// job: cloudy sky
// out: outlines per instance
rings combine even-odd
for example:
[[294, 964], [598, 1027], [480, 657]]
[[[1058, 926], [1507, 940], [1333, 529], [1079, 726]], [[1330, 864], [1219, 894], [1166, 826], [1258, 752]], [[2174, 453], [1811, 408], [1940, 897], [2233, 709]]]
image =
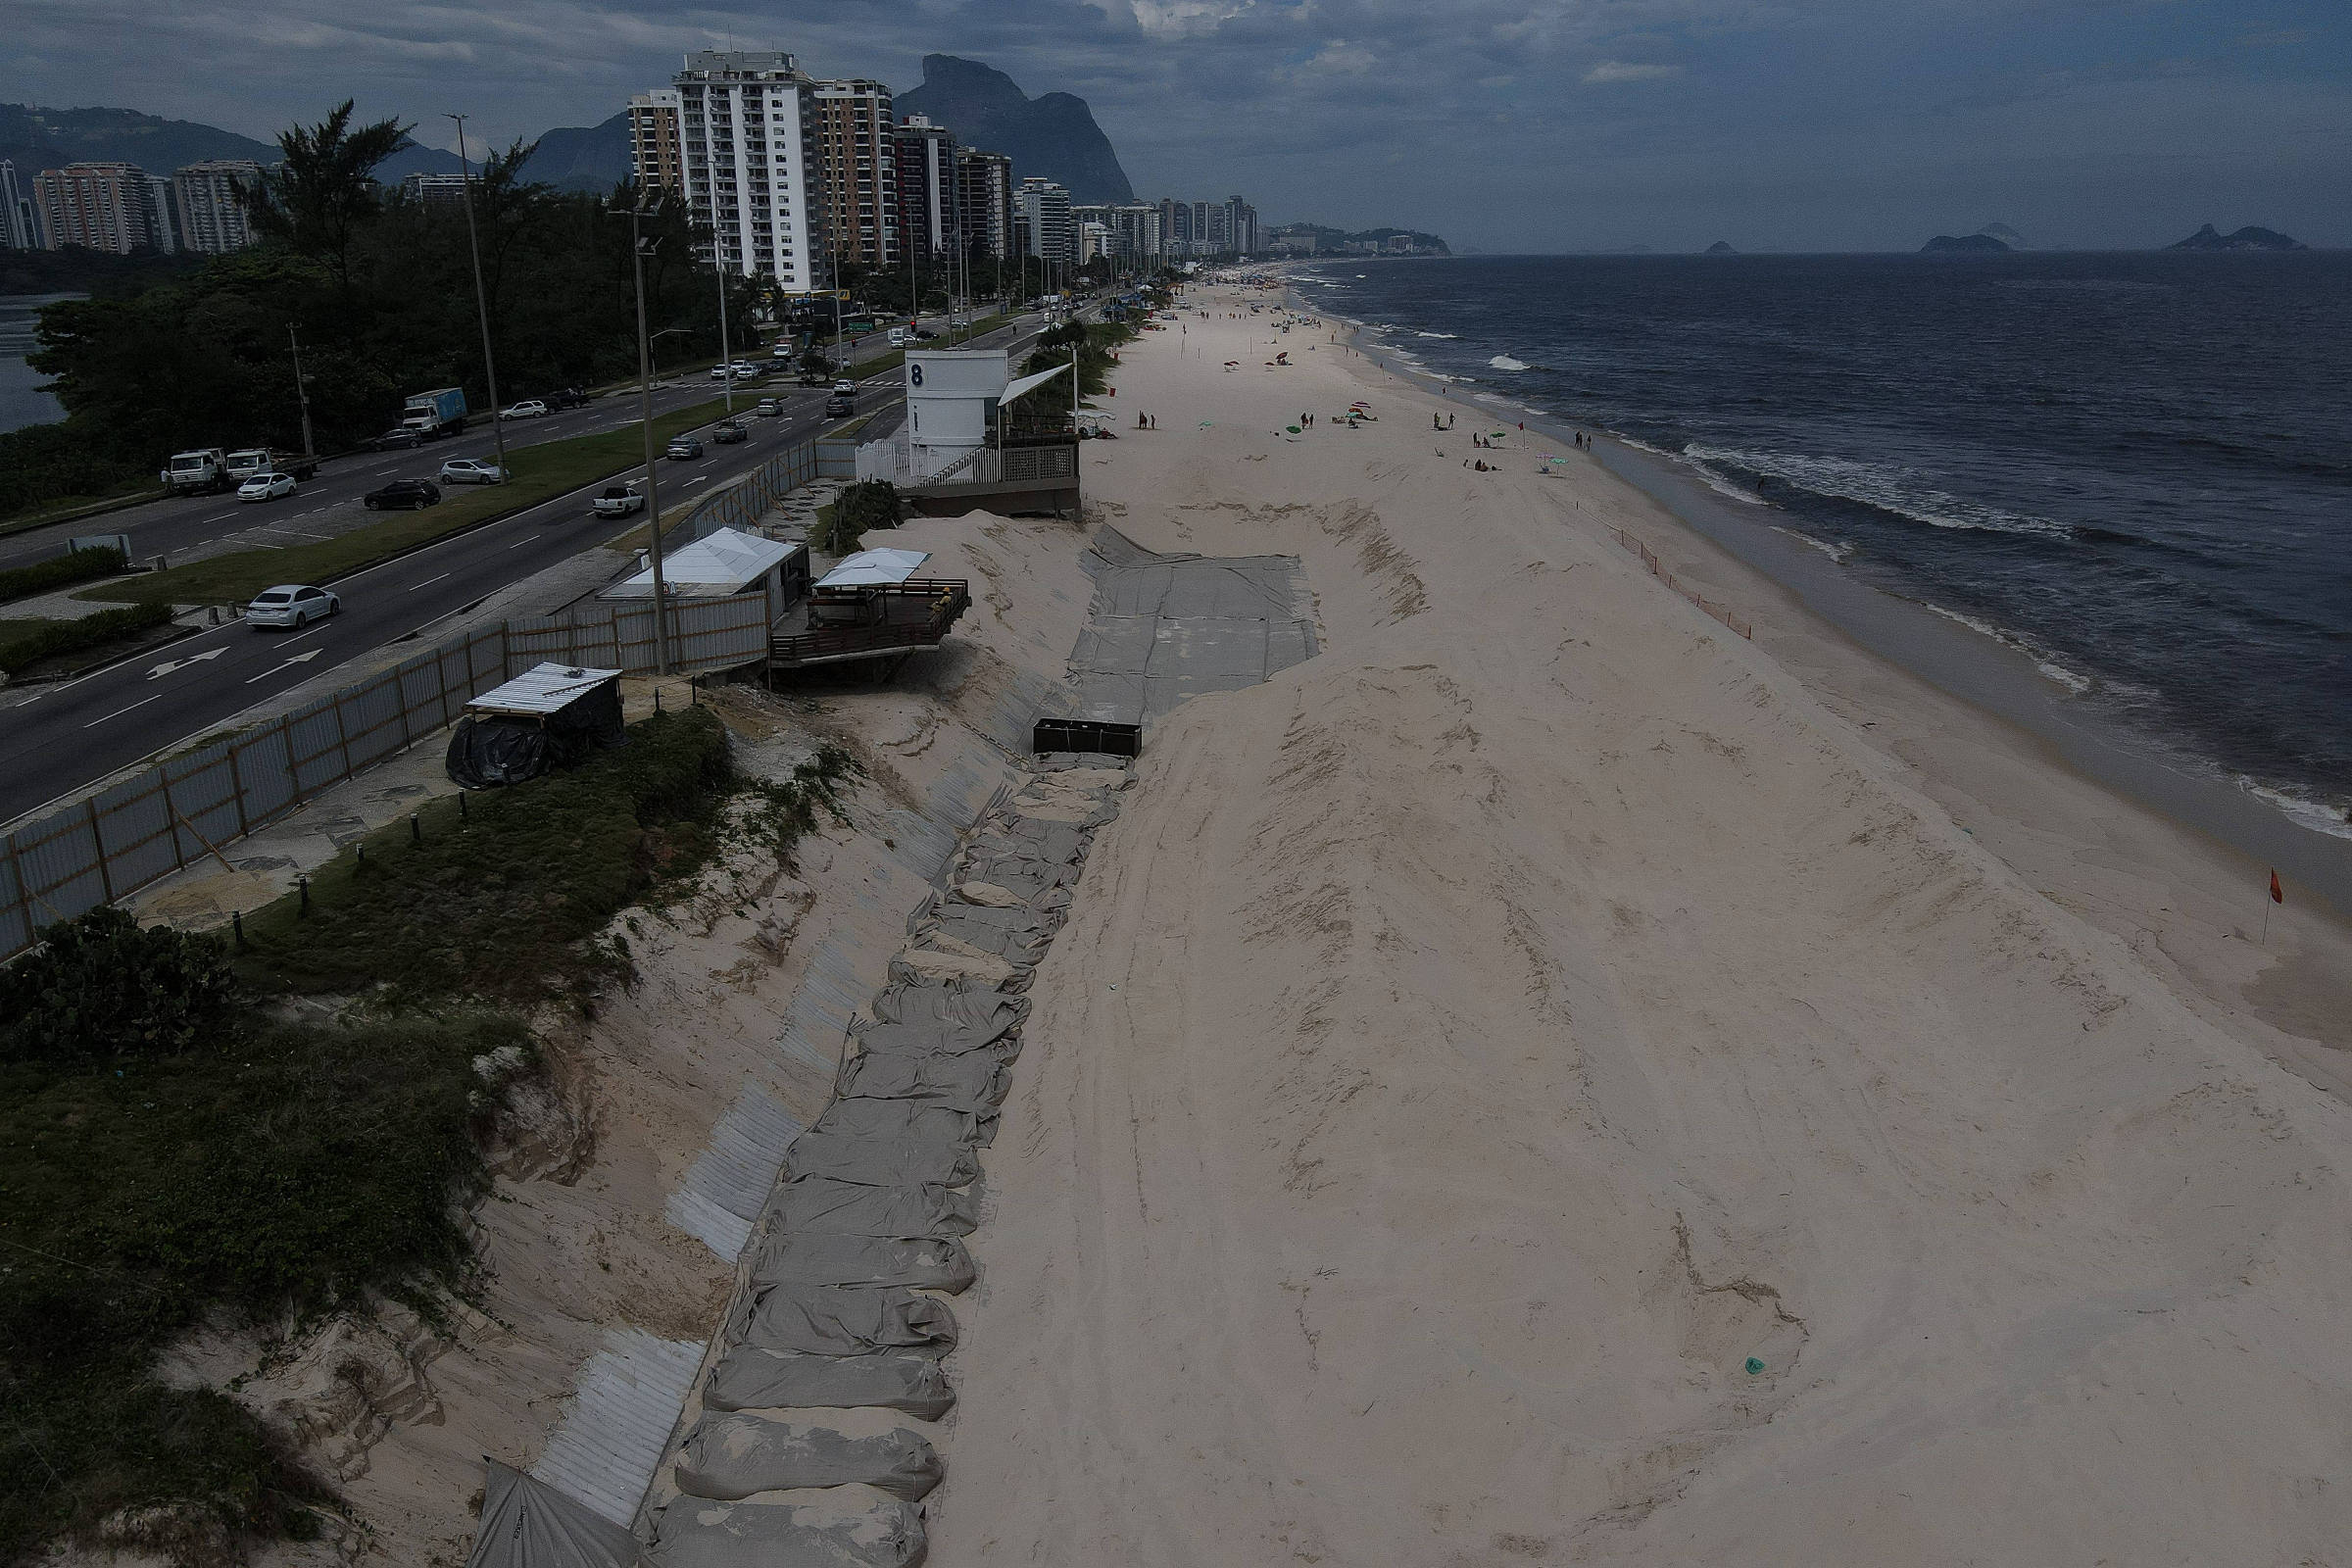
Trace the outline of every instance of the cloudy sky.
[[1088, 98], [1142, 195], [1246, 193], [1269, 220], [1416, 226], [1488, 251], [1700, 247], [1720, 237], [1742, 249], [1913, 249], [1930, 234], [2005, 221], [2035, 244], [2133, 246], [2169, 242], [2205, 221], [2273, 225], [2316, 243], [2352, 245], [2352, 0], [0, 0], [0, 100], [127, 107], [264, 136], [349, 94], [368, 113], [414, 119], [437, 142], [441, 111], [462, 108], [499, 138], [603, 120], [693, 47], [787, 47], [812, 71], [916, 84], [924, 52], [958, 53], [1004, 69], [1032, 94], [1060, 89]]

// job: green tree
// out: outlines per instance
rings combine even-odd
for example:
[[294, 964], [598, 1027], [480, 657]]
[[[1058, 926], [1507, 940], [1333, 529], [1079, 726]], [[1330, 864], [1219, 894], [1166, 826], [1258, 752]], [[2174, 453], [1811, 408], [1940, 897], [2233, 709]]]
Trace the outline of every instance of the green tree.
[[376, 167], [407, 144], [410, 129], [391, 118], [353, 129], [354, 100], [347, 99], [315, 126], [291, 126], [278, 137], [283, 162], [268, 172], [251, 203], [253, 221], [264, 234], [329, 261], [340, 282], [349, 289], [349, 252], [360, 227], [379, 213], [380, 201], [373, 176]]

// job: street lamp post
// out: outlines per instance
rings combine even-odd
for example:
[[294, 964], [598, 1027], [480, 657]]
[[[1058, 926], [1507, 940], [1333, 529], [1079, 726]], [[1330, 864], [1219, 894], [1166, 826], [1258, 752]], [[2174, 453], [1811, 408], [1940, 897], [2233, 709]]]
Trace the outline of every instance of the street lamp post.
[[[643, 264], [650, 243], [641, 234], [641, 219], [659, 214], [662, 202], [658, 196], [650, 207], [633, 204], [630, 209], [637, 331], [640, 347], [641, 417], [650, 539], [649, 555], [654, 592], [655, 642], [658, 674], [669, 673], [667, 603], [662, 562], [662, 518], [659, 501], [651, 401], [652, 377], [651, 341], [647, 334]], [[659, 247], [658, 235], [650, 244]]]
[[[691, 329], [684, 327], [671, 327], [653, 333], [648, 341], [649, 345], [657, 344], [661, 337], [668, 335], [691, 335]], [[657, 382], [659, 377], [658, 367], [658, 356], [655, 356], [652, 371]]]
[[718, 313], [721, 344], [720, 364], [726, 376], [722, 384], [722, 397], [727, 417], [733, 419], [732, 389], [734, 382], [734, 365], [727, 323], [726, 304], [727, 288], [726, 261], [723, 254], [714, 254], [718, 288]]
[[303, 437], [303, 453], [306, 458], [316, 456], [306, 380], [302, 370], [296, 323], [288, 322], [288, 330], [299, 400]]
[[479, 259], [478, 238], [471, 196], [471, 176], [466, 146], [464, 126], [466, 115], [451, 113], [446, 116], [457, 122], [469, 245], [490, 402], [500, 482], [505, 482], [508, 476], [508, 463], [483, 277]]

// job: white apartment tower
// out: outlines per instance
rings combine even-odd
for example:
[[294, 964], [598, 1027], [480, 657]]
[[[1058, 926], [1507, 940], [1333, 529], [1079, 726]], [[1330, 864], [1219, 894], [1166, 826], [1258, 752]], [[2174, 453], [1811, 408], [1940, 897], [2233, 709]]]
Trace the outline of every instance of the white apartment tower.
[[686, 195], [695, 217], [711, 227], [717, 264], [746, 275], [771, 275], [786, 294], [804, 293], [829, 286], [816, 195], [813, 82], [798, 69], [791, 54], [781, 52], [706, 51], [687, 54], [674, 83], [679, 99], [679, 125]]
[[172, 198], [178, 220], [180, 245], [186, 250], [207, 254], [224, 254], [245, 248], [256, 240], [248, 219], [247, 196], [263, 184], [262, 167], [251, 161], [207, 161], [182, 167], [172, 175]]
[[1018, 215], [1025, 220], [1028, 238], [1028, 255], [1054, 265], [1068, 265], [1073, 259], [1074, 250], [1068, 190], [1056, 182], [1034, 176], [1022, 180], [1014, 195]]
[[41, 232], [32, 199], [21, 185], [14, 162], [0, 159], [0, 248], [22, 250], [41, 249]]

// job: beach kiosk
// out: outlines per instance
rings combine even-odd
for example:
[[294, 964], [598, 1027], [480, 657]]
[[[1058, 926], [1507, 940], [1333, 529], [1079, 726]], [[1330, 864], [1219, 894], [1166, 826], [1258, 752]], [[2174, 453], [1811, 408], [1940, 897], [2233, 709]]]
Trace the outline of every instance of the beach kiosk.
[[465, 789], [478, 789], [517, 784], [563, 766], [572, 766], [600, 746], [619, 745], [623, 737], [618, 669], [569, 666], [547, 662], [470, 700], [450, 743], [445, 763], [449, 777]]
[[[811, 569], [807, 545], [722, 528], [665, 555], [663, 562], [664, 589], [673, 602], [731, 597], [758, 591], [767, 596], [767, 623], [773, 625], [808, 592]], [[653, 574], [649, 564], [643, 570], [601, 591], [599, 597], [610, 602], [650, 601], [653, 596]]]

